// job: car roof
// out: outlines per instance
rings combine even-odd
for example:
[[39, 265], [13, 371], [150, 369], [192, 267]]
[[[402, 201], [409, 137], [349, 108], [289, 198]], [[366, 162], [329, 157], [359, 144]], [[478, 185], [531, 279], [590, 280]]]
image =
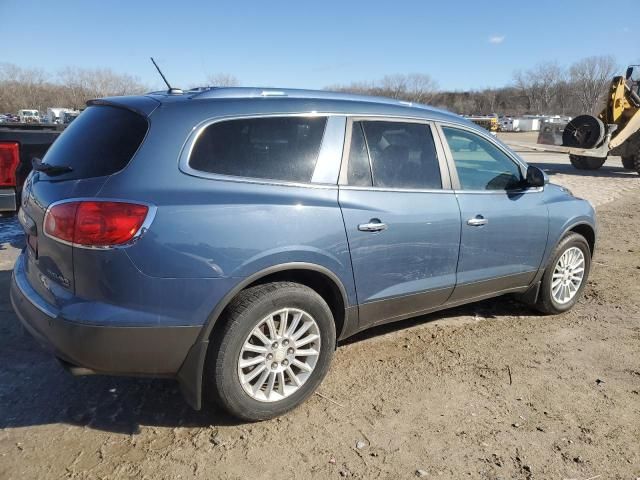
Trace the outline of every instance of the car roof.
[[111, 97], [87, 101], [87, 105], [105, 104], [118, 105], [128, 108], [148, 116], [160, 105], [173, 109], [182, 107], [192, 112], [195, 117], [211, 116], [212, 107], [219, 106], [217, 110], [227, 116], [235, 114], [263, 114], [268, 112], [287, 113], [321, 112], [355, 116], [384, 116], [409, 118], [456, 123], [486, 134], [485, 130], [465, 118], [442, 109], [392, 98], [319, 90], [292, 89], [288, 88], [228, 87], [202, 87], [184, 91], [177, 89], [153, 92], [135, 96]]
[[299, 99], [300, 104], [321, 106], [324, 111], [340, 113], [355, 113], [387, 115], [414, 116], [424, 118], [469, 123], [461, 117], [448, 111], [416, 103], [391, 98], [321, 90], [282, 88], [238, 87], [203, 87], [174, 93], [167, 91], [151, 92], [146, 95], [163, 104], [189, 102], [210, 102], [235, 100], [264, 99], [276, 100], [281, 99], [289, 105]]

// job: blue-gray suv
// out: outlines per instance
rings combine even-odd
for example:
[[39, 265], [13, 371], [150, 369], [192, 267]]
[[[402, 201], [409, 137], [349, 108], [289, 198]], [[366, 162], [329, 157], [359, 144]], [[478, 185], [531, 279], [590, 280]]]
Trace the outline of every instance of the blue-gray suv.
[[71, 372], [176, 377], [189, 404], [198, 410], [206, 398], [246, 421], [271, 418], [297, 406], [317, 388], [328, 370], [337, 341], [369, 327], [511, 292], [546, 313], [560, 313], [574, 306], [587, 281], [596, 235], [593, 207], [561, 187], [549, 183], [543, 171], [528, 165], [496, 138], [462, 118], [446, 112], [394, 100], [313, 91], [240, 88], [209, 88], [95, 100], [59, 137], [42, 160], [36, 160], [24, 188], [19, 218], [26, 234], [26, 246], [14, 268], [10, 298], [21, 321]]

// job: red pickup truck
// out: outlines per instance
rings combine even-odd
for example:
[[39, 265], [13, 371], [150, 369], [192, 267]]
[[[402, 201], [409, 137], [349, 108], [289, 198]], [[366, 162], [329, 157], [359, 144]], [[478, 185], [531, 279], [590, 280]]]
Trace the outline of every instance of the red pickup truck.
[[0, 216], [10, 215], [16, 212], [20, 204], [20, 196], [24, 181], [30, 172], [33, 158], [42, 158], [48, 149], [64, 128], [64, 125], [26, 124], [0, 124]]

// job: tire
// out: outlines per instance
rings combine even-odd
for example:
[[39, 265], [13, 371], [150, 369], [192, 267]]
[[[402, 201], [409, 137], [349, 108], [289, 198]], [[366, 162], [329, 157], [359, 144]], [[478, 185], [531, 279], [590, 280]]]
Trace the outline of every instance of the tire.
[[591, 115], [581, 115], [571, 120], [564, 128], [562, 138], [562, 145], [570, 147], [587, 148], [593, 148], [600, 144], [604, 138], [606, 131], [604, 123], [598, 118]]
[[622, 163], [624, 168], [630, 170], [635, 170], [635, 160], [634, 156], [623, 156], [622, 158], [621, 156]]
[[[222, 329], [215, 331], [207, 353], [205, 370], [207, 394], [230, 414], [244, 421], [261, 421], [281, 415], [295, 408], [311, 395], [321, 383], [329, 369], [336, 343], [335, 323], [330, 308], [320, 295], [308, 287], [293, 282], [275, 282], [252, 287], [241, 292], [226, 309]], [[291, 326], [298, 317], [297, 325], [289, 335], [280, 336], [281, 309], [288, 309], [286, 325]], [[306, 341], [316, 335], [318, 339], [304, 345], [304, 349], [320, 350], [318, 354], [299, 357], [293, 353], [301, 351], [295, 343]], [[239, 368], [241, 358], [247, 363], [257, 360], [257, 365]], [[259, 326], [267, 343], [253, 334]], [[296, 341], [294, 336], [301, 331], [300, 325], [309, 328]], [[312, 371], [308, 373], [297, 366], [301, 361]], [[297, 386], [288, 370], [294, 373], [301, 385]], [[253, 347], [264, 348], [264, 352], [253, 354]], [[271, 318], [271, 327], [263, 321]], [[246, 382], [241, 382], [241, 374]], [[277, 341], [270, 345], [273, 338]], [[250, 351], [245, 350], [251, 344]], [[271, 348], [277, 344], [278, 349]]]
[[[589, 245], [585, 238], [579, 234], [571, 232], [562, 239], [555, 248], [541, 281], [540, 289], [535, 307], [542, 312], [548, 314], [558, 314], [567, 311], [573, 307], [580, 297], [588, 280], [591, 261], [591, 253]], [[558, 279], [556, 276], [560, 258], [568, 251], [576, 252], [572, 249], [578, 249], [582, 254], [582, 260], [583, 276], [572, 297], [563, 302], [558, 301], [553, 291], [554, 283]]]
[[595, 170], [600, 168], [606, 162], [606, 157], [604, 158], [588, 157], [584, 156], [572, 155], [570, 154], [569, 156], [571, 164], [577, 169], [582, 170]]
[[622, 157], [623, 168], [635, 171], [640, 175], [640, 153], [629, 156]]

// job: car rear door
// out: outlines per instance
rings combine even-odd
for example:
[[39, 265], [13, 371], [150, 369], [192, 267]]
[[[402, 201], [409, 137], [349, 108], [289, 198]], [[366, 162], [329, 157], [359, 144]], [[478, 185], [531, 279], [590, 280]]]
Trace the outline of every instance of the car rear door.
[[340, 177], [339, 200], [348, 237], [360, 314], [360, 327], [407, 317], [433, 309], [446, 301], [454, 290], [460, 234], [460, 213], [454, 193], [450, 188], [448, 171], [440, 144], [434, 140], [433, 125], [425, 121], [389, 119], [354, 118], [348, 122], [344, 157]]
[[528, 188], [524, 181], [524, 165], [520, 163], [496, 141], [469, 128], [443, 124], [438, 127], [449, 161], [453, 185], [459, 203], [462, 219], [461, 245], [457, 273], [457, 285], [451, 301], [474, 298], [528, 285], [532, 282], [540, 266], [547, 242], [548, 228], [548, 209], [544, 202], [543, 188]]

